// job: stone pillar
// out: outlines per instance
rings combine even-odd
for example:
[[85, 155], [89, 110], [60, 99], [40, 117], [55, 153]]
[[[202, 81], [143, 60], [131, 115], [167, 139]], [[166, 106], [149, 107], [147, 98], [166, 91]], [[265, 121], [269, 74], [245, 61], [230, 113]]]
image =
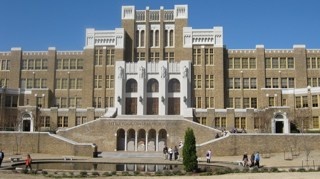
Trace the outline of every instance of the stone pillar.
[[125, 146], [124, 145], [125, 149], [123, 150], [127, 151], [127, 131], [125, 131], [125, 142], [124, 140]]
[[156, 151], [159, 151], [158, 146], [159, 138], [158, 134], [159, 135], [157, 131], [156, 134], [156, 141], [155, 148], [156, 146]]
[[136, 152], [137, 150], [138, 141], [137, 143], [138, 140], [138, 133], [139, 132], [135, 131], [135, 141], [134, 146]]
[[148, 151], [148, 133], [146, 131], [145, 140], [145, 151]]

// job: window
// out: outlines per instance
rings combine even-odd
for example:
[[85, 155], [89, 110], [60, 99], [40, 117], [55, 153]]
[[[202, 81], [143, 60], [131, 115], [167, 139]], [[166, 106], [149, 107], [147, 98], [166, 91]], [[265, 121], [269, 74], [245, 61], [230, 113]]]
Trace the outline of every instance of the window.
[[106, 88], [109, 89], [113, 89], [114, 87], [114, 75], [106, 75]]
[[154, 30], [150, 30], [150, 36], [149, 43], [151, 44], [149, 44], [152, 48], [154, 45]]
[[256, 78], [250, 78], [250, 88], [252, 89], [256, 89], [257, 88], [256, 83]]
[[58, 116], [58, 125], [57, 123], [58, 127], [68, 127], [68, 117], [66, 116]]
[[201, 49], [199, 48], [197, 49], [193, 49], [193, 64], [196, 65], [201, 65]]
[[280, 59], [280, 68], [285, 69], [287, 67], [286, 62], [286, 58], [282, 57]]
[[114, 49], [107, 49], [106, 54], [106, 65], [114, 65]]
[[256, 69], [256, 59], [254, 58], [250, 58], [250, 69]]
[[159, 92], [159, 84], [157, 80], [155, 79], [150, 79], [147, 84], [147, 92]]
[[289, 59], [288, 57], [288, 63], [287, 61], [288, 65], [288, 69], [294, 69], [295, 68], [294, 65], [294, 60], [291, 56]]
[[248, 98], [243, 98], [243, 108], [250, 108], [250, 99]]
[[41, 69], [41, 59], [36, 59], [35, 62], [35, 70], [37, 70]]
[[206, 88], [208, 88], [213, 89], [214, 87], [214, 76], [212, 75], [206, 75], [206, 80], [205, 78], [206, 82], [205, 86], [206, 84]]
[[98, 66], [96, 65], [102, 65], [103, 51], [102, 49], [96, 49], [95, 52], [95, 58], [94, 65]]
[[76, 70], [76, 59], [70, 59], [70, 69], [74, 70], [75, 68]]
[[69, 69], [69, 59], [63, 59], [63, 63], [62, 66], [63, 64], [62, 68], [65, 69]]
[[302, 100], [303, 104], [303, 107], [308, 107], [308, 96], [303, 96], [302, 98], [303, 102]]
[[196, 100], [196, 108], [201, 108], [202, 107], [201, 103], [202, 105], [201, 97], [197, 97]]
[[149, 62], [159, 62], [159, 58], [160, 60], [159, 56], [159, 52], [151, 52], [150, 55]]
[[101, 97], [94, 97], [93, 106], [93, 107], [97, 108], [101, 108], [102, 107], [101, 104], [102, 104]]
[[287, 82], [287, 78], [281, 78], [281, 88], [287, 88], [288, 87]]
[[200, 89], [201, 87], [201, 75], [194, 75], [194, 84], [195, 86], [193, 87]]
[[95, 75], [94, 80], [95, 78], [94, 87], [95, 88], [102, 88], [102, 75]]
[[205, 102], [205, 108], [214, 108], [214, 97], [206, 97]]
[[29, 59], [28, 62], [28, 70], [33, 70], [34, 68], [34, 59]]
[[76, 126], [82, 124], [86, 123], [87, 121], [87, 117], [85, 116], [76, 116], [76, 125], [75, 123]]
[[233, 89], [234, 87], [233, 83], [234, 85], [234, 79], [232, 78], [230, 78], [228, 79], [229, 83], [229, 89]]
[[145, 53], [143, 52], [137, 52], [137, 60], [140, 61], [145, 61]]
[[77, 89], [82, 89], [82, 79], [77, 79], [76, 82]]
[[235, 123], [235, 128], [240, 129], [238, 128], [245, 129], [246, 127], [246, 118], [244, 117], [235, 117], [234, 121]]
[[249, 65], [248, 58], [242, 58], [242, 69], [248, 69], [249, 67]]
[[257, 98], [251, 98], [251, 108], [257, 108]]
[[170, 30], [169, 33], [169, 46], [172, 47], [174, 46], [174, 35], [173, 30]]
[[241, 98], [235, 98], [235, 108], [239, 108], [237, 109], [241, 108]]
[[41, 122], [40, 126], [43, 127], [50, 127], [50, 116], [41, 116]]
[[0, 60], [0, 70], [10, 70], [10, 60]]
[[171, 79], [168, 84], [168, 92], [180, 92], [180, 82], [176, 79]]
[[145, 31], [143, 30], [141, 30], [140, 43], [140, 47], [144, 47], [145, 45]]
[[319, 129], [320, 128], [319, 123], [319, 116], [313, 116], [313, 125], [312, 125], [314, 129]]
[[243, 89], [249, 89], [249, 78], [243, 78]]
[[301, 108], [302, 107], [301, 104], [301, 97], [299, 96], [297, 96], [295, 100], [296, 100], [295, 104], [296, 102], [296, 108]]
[[77, 108], [81, 108], [82, 107], [81, 103], [82, 105], [82, 98], [77, 97], [76, 100], [76, 106]]
[[233, 58], [229, 58], [229, 69], [233, 69]]
[[136, 80], [132, 79], [131, 79], [127, 81], [126, 88], [126, 92], [130, 92], [128, 93], [133, 92], [137, 92], [137, 84]]
[[67, 98], [63, 97], [62, 99], [61, 97], [61, 108], [67, 108], [68, 107], [67, 104]]
[[228, 100], [229, 104], [229, 108], [234, 108], [234, 100], [233, 102], [234, 98], [229, 98]]
[[265, 65], [266, 69], [270, 69], [271, 67], [271, 59], [269, 58], [265, 58]]
[[68, 79], [64, 78], [62, 80], [61, 89], [67, 89], [68, 87]]
[[166, 52], [165, 55], [165, 61], [166, 59], [169, 63], [173, 63], [174, 61], [174, 52]]
[[276, 57], [272, 58], [272, 68], [275, 69], [279, 68], [279, 63], [277, 62], [279, 62], [278, 59], [279, 58], [274, 58]]
[[240, 78], [234, 78], [234, 88], [236, 89], [240, 89], [241, 85], [240, 80]]
[[211, 48], [207, 49], [205, 49], [205, 64], [208, 65], [213, 65], [214, 63], [213, 49]]
[[318, 95], [312, 95], [312, 107], [318, 107]]
[[70, 79], [70, 89], [76, 89], [76, 79]]
[[295, 86], [295, 82], [294, 78], [289, 78], [289, 88], [294, 88]]
[[271, 78], [266, 78], [266, 88], [271, 88]]
[[240, 58], [234, 58], [234, 69], [240, 69]]
[[112, 97], [106, 97], [105, 100], [105, 106], [106, 108], [110, 107], [114, 107], [113, 103], [114, 105], [114, 98]]
[[155, 46], [158, 47], [159, 45], [159, 30], [156, 30], [155, 33]]
[[272, 88], [278, 88], [279, 87], [278, 84], [278, 78], [273, 78], [272, 81], [272, 85], [273, 83]]
[[275, 106], [275, 102], [274, 97], [270, 97], [268, 98], [269, 106]]
[[83, 69], [83, 59], [77, 59], [77, 69]]

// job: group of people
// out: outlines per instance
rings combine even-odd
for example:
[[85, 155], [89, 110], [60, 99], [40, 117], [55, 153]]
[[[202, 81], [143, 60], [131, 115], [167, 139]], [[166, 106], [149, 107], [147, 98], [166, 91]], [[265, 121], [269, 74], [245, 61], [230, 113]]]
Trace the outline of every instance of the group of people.
[[252, 167], [257, 166], [259, 169], [260, 165], [260, 156], [259, 152], [253, 152], [250, 157], [250, 159], [249, 161], [248, 154], [246, 153], [244, 153], [243, 157], [242, 161], [243, 159], [243, 166], [246, 167]]
[[171, 160], [175, 159], [173, 160], [178, 160], [179, 158], [179, 149], [181, 149], [183, 147], [183, 143], [184, 142], [180, 141], [179, 146], [179, 148], [176, 145], [174, 148], [170, 147], [168, 148], [166, 145], [163, 149], [164, 159], [167, 160], [167, 159]]
[[[32, 159], [30, 155], [31, 154], [27, 154], [27, 157], [25, 161], [25, 169], [27, 170], [28, 169], [32, 170], [31, 163], [32, 163]], [[0, 167], [1, 167], [4, 157], [5, 156], [3, 150], [2, 152], [2, 148], [0, 151]]]

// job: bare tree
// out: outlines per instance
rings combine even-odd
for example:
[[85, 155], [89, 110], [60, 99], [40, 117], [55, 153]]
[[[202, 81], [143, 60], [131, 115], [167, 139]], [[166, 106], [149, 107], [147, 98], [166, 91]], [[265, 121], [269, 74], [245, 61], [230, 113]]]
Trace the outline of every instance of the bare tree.
[[257, 116], [259, 120], [259, 128], [260, 132], [265, 133], [270, 133], [271, 131], [271, 123], [273, 116], [273, 110], [269, 108], [265, 107], [263, 107], [259, 109], [258, 110]]

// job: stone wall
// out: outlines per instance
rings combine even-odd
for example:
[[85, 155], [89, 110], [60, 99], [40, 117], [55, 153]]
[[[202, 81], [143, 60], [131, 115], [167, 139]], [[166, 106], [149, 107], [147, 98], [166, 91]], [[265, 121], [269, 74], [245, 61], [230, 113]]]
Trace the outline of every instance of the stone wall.
[[42, 132], [38, 133], [16, 132], [0, 132], [0, 147], [5, 153], [10, 154], [15, 154], [38, 153], [52, 154], [63, 155], [86, 156], [93, 156], [93, 152], [95, 151], [95, 147], [91, 144], [82, 144], [76, 143], [67, 139], [63, 139], [62, 137], [47, 133]]
[[245, 151], [249, 154], [255, 151], [258, 151], [262, 154], [270, 153], [289, 152], [292, 150], [295, 151], [318, 150], [320, 150], [320, 134], [290, 134], [286, 135], [280, 134], [230, 134], [229, 136], [222, 138], [213, 140], [212, 142], [198, 145], [197, 149], [197, 153], [199, 157], [204, 156], [207, 150], [211, 149], [213, 153], [213, 156], [223, 156], [242, 155]]

